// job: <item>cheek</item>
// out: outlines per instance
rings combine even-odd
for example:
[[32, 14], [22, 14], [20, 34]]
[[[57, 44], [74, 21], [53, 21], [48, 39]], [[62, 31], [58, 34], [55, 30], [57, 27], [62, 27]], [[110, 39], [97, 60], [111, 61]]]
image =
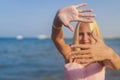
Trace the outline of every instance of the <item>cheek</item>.
[[82, 36], [79, 36], [79, 40], [81, 41], [82, 40]]
[[82, 36], [79, 36], [79, 43], [82, 44], [83, 44], [83, 40]]

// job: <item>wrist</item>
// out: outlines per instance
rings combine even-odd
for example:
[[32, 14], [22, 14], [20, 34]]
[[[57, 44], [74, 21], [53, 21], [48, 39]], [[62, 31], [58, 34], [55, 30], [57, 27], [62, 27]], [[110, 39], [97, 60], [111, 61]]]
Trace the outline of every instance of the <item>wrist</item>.
[[106, 49], [108, 54], [107, 56], [107, 60], [108, 60], [112, 61], [113, 59], [114, 54], [113, 56], [113, 50], [111, 48], [107, 48], [109, 49]]
[[60, 19], [59, 18], [58, 13], [57, 13], [54, 19], [53, 23], [55, 27], [62, 27], [62, 23]]
[[53, 28], [57, 30], [59, 30], [63, 27], [56, 27], [53, 23], [52, 28]]
[[110, 54], [111, 52], [110, 56], [111, 54], [110, 59], [110, 60], [112, 67], [112, 68], [118, 70], [116, 69], [120, 69], [120, 65], [118, 64], [120, 61], [120, 59], [118, 55], [116, 54], [112, 48], [110, 48]]

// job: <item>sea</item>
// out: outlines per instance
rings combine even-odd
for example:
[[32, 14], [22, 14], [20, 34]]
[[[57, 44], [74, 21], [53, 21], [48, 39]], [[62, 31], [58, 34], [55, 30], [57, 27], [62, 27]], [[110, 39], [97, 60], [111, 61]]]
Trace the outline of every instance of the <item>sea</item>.
[[[51, 39], [46, 39], [28, 38], [24, 38], [20, 40], [19, 40], [15, 38], [0, 38], [0, 80], [64, 80], [64, 67], [63, 69], [64, 64], [64, 60], [63, 58], [57, 50]], [[120, 80], [120, 70], [114, 70], [107, 68], [106, 71], [106, 80]], [[117, 39], [105, 39], [105, 43], [112, 48], [120, 55], [120, 40], [119, 38]], [[70, 44], [72, 40], [70, 39], [65, 39], [65, 41], [69, 44]], [[119, 62], [118, 64], [120, 64]]]

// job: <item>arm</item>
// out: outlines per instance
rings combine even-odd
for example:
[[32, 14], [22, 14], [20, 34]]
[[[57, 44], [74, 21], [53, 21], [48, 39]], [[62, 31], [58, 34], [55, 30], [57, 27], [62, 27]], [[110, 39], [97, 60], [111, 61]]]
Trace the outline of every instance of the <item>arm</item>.
[[51, 37], [55, 45], [58, 50], [62, 55], [64, 58], [67, 63], [69, 58], [68, 57], [68, 53], [69, 53], [71, 49], [67, 43], [65, 43], [65, 41], [63, 37], [62, 23], [57, 19], [55, 18], [54, 22], [54, 26], [58, 27], [60, 29], [57, 29], [53, 27], [52, 28], [52, 32]]
[[120, 58], [118, 54], [117, 56], [117, 53], [111, 48], [109, 48], [108, 53], [111, 54], [107, 56], [109, 57], [108, 60], [104, 60], [103, 62], [105, 66], [116, 70], [120, 69]]
[[[95, 56], [97, 60], [98, 58], [98, 62], [99, 60], [102, 61], [105, 66], [116, 70], [120, 69], [120, 63], [119, 65], [120, 61], [120, 58], [118, 54], [117, 56], [117, 53], [111, 48], [104, 43], [103, 40], [100, 39], [94, 35], [93, 34], [93, 38], [96, 40], [96, 44], [93, 46], [94, 48], [93, 47], [94, 51], [98, 52], [96, 56]], [[95, 55], [95, 54], [94, 53], [94, 55]], [[100, 55], [99, 56], [99, 54], [100, 54]], [[98, 57], [97, 58], [97, 56], [98, 56]]]
[[83, 12], [92, 12], [92, 9], [89, 9], [77, 10], [77, 8], [88, 5], [85, 3], [83, 3], [81, 4], [70, 6], [69, 6], [59, 9], [54, 19], [53, 25], [55, 26], [53, 27], [52, 28], [52, 32], [51, 37], [53, 41], [56, 46], [56, 47], [63, 56], [64, 56], [65, 60], [68, 60], [68, 55], [70, 54], [68, 54], [71, 50], [71, 49], [68, 44], [66, 44], [64, 39], [63, 36], [62, 25], [63, 25], [68, 28], [72, 31], [74, 31], [74, 29], [72, 25], [71, 26], [70, 22], [79, 22], [77, 21], [86, 22], [91, 22], [93, 21], [89, 18], [91, 18], [95, 17], [95, 14], [86, 14]]
[[[111, 48], [105, 44], [102, 40], [95, 36], [92, 37], [96, 40], [96, 43], [91, 45], [81, 45], [83, 44], [77, 45], [73, 45], [70, 47], [75, 48], [73, 47], [80, 48], [85, 48], [88, 50], [80, 50], [80, 52], [73, 52], [73, 54], [77, 54], [77, 56], [75, 57], [79, 58], [80, 57], [81, 58], [80, 62], [88, 62], [89, 64], [94, 62], [98, 61], [103, 63], [105, 67], [108, 67], [116, 70], [120, 69], [120, 58], [118, 54], [117, 56], [117, 53]], [[82, 55], [83, 54], [85, 55]]]

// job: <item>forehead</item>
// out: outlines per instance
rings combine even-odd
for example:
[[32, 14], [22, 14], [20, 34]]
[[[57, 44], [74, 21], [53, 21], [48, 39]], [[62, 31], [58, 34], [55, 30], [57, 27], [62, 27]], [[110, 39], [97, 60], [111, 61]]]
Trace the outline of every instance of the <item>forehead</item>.
[[79, 26], [79, 31], [91, 31], [90, 26], [90, 24], [88, 23], [81, 23]]

